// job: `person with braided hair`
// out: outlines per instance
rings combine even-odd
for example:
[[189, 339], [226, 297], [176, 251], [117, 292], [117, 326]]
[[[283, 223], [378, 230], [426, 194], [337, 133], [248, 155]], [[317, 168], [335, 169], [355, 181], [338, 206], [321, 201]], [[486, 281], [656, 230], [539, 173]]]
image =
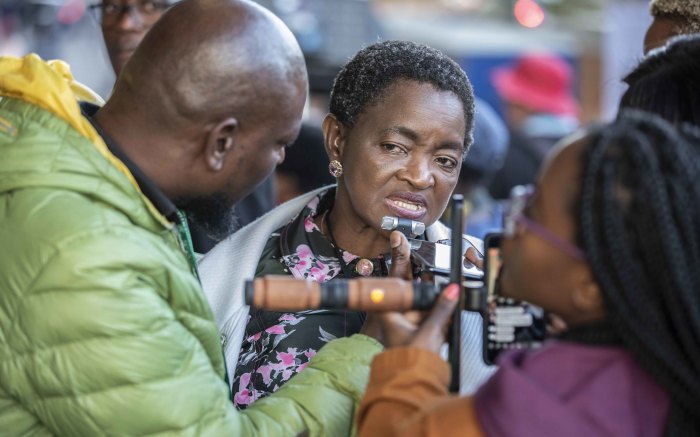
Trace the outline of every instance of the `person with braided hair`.
[[[436, 353], [442, 340], [441, 319], [433, 313], [421, 327], [398, 340], [389, 341], [388, 350], [374, 357], [369, 384], [358, 414], [360, 435], [521, 436], [700, 436], [700, 293], [700, 185], [700, 132], [690, 127], [676, 128], [655, 115], [629, 110], [611, 124], [594, 128], [567, 141], [549, 155], [534, 191], [518, 189], [518, 193], [531, 193], [518, 211], [510, 210], [506, 219], [500, 289], [503, 296], [529, 301], [563, 317], [569, 328], [536, 350], [517, 350], [501, 354], [498, 371], [471, 397], [453, 397], [446, 393], [450, 370]], [[385, 327], [407, 322], [398, 313], [382, 317]], [[435, 309], [451, 309], [444, 296], [439, 299]], [[408, 252], [406, 240], [399, 251]]]

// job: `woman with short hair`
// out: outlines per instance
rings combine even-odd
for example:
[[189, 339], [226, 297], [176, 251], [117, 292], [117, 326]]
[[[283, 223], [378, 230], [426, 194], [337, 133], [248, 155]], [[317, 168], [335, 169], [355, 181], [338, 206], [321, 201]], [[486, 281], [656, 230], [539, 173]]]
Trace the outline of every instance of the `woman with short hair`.
[[[203, 286], [212, 306], [225, 342], [225, 351], [231, 380], [234, 404], [241, 408], [274, 391], [305, 366], [318, 349], [332, 339], [358, 333], [366, 317], [361, 312], [317, 310], [296, 313], [249, 310], [243, 303], [242, 291], [244, 279], [271, 274], [285, 274], [320, 282], [369, 276], [386, 276], [388, 272], [385, 254], [390, 253], [389, 232], [380, 227], [383, 216], [395, 216], [422, 222], [427, 228], [425, 238], [433, 241], [449, 238], [448, 229], [437, 221], [445, 209], [457, 182], [463, 157], [471, 144], [474, 112], [472, 88], [464, 71], [443, 53], [421, 44], [401, 41], [389, 41], [371, 45], [358, 52], [338, 74], [332, 90], [329, 113], [323, 123], [325, 148], [330, 160], [329, 170], [337, 180], [337, 186], [318, 190], [281, 205], [266, 216], [225, 240], [199, 263]], [[481, 319], [476, 313], [465, 317], [466, 339], [463, 347], [473, 357], [463, 368], [463, 377], [472, 391], [491, 371], [480, 359]]]

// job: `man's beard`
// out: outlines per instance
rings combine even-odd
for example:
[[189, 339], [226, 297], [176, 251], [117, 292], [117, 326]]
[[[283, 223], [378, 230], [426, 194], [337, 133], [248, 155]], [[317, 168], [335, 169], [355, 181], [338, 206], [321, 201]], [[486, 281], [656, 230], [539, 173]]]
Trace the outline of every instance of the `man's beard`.
[[233, 211], [233, 207], [227, 196], [222, 193], [218, 193], [211, 196], [191, 199], [178, 205], [186, 214], [189, 224], [203, 231], [208, 237], [217, 242], [222, 240], [235, 231], [238, 227], [238, 220]]

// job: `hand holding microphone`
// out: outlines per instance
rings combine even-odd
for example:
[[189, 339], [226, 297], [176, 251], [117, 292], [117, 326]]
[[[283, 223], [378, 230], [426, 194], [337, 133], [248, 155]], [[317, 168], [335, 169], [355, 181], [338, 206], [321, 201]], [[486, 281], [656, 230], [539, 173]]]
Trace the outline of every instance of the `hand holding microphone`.
[[[415, 311], [407, 313], [393, 312], [369, 313], [362, 332], [376, 338], [387, 347], [411, 346], [418, 347], [438, 353], [444, 339], [447, 323], [453, 313], [458, 301], [460, 290], [458, 284], [449, 284], [439, 296], [432, 309], [428, 314]], [[395, 231], [390, 235], [390, 242], [392, 250], [392, 263], [389, 276], [408, 280], [412, 279], [412, 267], [410, 259], [410, 244], [402, 233]]]

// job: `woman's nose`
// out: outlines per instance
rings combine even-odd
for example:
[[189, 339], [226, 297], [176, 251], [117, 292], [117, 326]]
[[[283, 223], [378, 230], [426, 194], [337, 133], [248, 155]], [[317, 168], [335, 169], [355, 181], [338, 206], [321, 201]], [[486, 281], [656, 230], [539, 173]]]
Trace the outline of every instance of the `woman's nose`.
[[413, 159], [408, 164], [399, 174], [399, 178], [408, 182], [417, 189], [426, 189], [431, 187], [434, 183], [434, 177], [431, 171], [430, 163], [428, 163], [421, 159]]

